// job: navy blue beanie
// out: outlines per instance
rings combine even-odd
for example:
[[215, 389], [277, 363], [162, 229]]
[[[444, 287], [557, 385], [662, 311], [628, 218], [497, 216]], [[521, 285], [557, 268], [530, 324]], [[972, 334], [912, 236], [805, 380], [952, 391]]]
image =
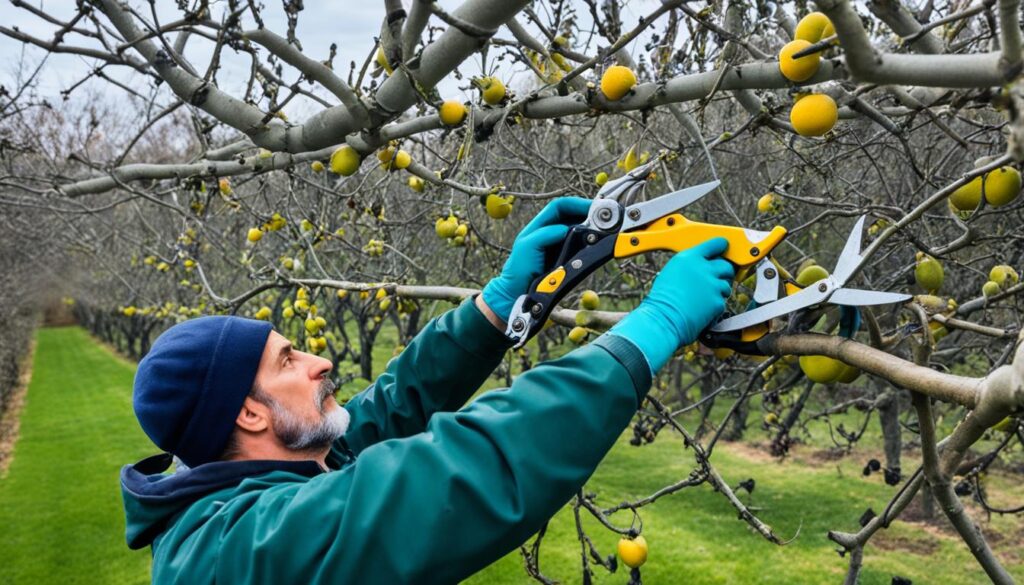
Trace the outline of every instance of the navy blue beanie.
[[134, 381], [133, 404], [136, 415], [144, 431], [158, 447], [177, 456], [191, 467], [216, 460], [222, 453], [234, 429], [237, 416], [246, 397], [252, 388], [267, 339], [272, 328], [268, 322], [230, 316], [209, 316], [186, 321], [173, 326], [159, 336], [148, 353], [139, 364]]

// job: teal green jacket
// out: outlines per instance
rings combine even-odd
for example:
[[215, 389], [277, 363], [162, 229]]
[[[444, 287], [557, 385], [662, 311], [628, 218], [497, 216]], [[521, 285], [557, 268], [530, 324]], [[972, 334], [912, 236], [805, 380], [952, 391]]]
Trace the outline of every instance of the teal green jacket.
[[510, 388], [488, 392], [464, 406], [501, 360], [510, 344], [470, 300], [430, 322], [371, 386], [344, 405], [352, 417], [348, 432], [333, 445], [326, 470], [314, 461], [257, 461], [215, 462], [167, 475], [170, 455], [156, 456], [122, 469], [121, 479], [130, 548], [152, 547], [153, 583], [322, 583], [399, 584], [455, 583], [473, 574], [525, 542], [580, 489], [627, 425], [651, 383], [651, 373], [642, 352], [624, 338], [606, 335], [555, 360], [543, 363], [517, 377]]

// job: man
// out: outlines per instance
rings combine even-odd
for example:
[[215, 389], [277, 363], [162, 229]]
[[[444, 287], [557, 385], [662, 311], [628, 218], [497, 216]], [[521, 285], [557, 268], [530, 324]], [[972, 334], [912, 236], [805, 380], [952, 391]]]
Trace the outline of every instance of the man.
[[[369, 388], [341, 407], [333, 400], [329, 361], [295, 349], [267, 323], [232, 317], [206, 317], [179, 324], [165, 332], [138, 366], [133, 403], [143, 429], [166, 453], [123, 468], [121, 478], [130, 548], [152, 546], [154, 583], [455, 583], [490, 564], [525, 541], [581, 487], [628, 424], [657, 372], [680, 346], [690, 342], [723, 310], [733, 275], [732, 264], [718, 257], [728, 244], [720, 238], [676, 255], [665, 265], [642, 304], [592, 343], [519, 375], [509, 389], [491, 391], [462, 406], [494, 369], [510, 345], [502, 333], [514, 301], [544, 269], [545, 252], [561, 243], [570, 225], [584, 220], [589, 201], [565, 197], [549, 204], [521, 232], [501, 273], [476, 297], [430, 322]], [[172, 453], [190, 467], [167, 475]]]

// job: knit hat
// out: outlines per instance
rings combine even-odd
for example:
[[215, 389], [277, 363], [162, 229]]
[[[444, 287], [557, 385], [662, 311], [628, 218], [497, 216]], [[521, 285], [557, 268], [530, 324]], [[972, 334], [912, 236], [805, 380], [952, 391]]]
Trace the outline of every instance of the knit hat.
[[267, 322], [231, 316], [209, 316], [186, 321], [171, 327], [157, 338], [149, 352], [139, 364], [134, 381], [133, 404], [136, 415], [144, 431], [158, 447], [177, 456], [190, 467], [216, 460], [222, 453], [235, 426], [235, 421], [245, 398], [251, 390], [271, 327]]

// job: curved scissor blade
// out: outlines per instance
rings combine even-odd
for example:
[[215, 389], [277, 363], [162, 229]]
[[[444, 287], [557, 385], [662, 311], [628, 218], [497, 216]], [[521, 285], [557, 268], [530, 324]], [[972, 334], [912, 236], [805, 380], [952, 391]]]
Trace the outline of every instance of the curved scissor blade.
[[[712, 326], [711, 330], [715, 332], [723, 332], [739, 330], [771, 320], [820, 303], [829, 299], [835, 289], [830, 277], [786, 297], [721, 321]], [[825, 285], [823, 291], [819, 285]]]
[[832, 276], [839, 287], [845, 284], [857, 269], [864, 258], [860, 255], [862, 239], [863, 227], [865, 222], [866, 216], [861, 216], [852, 230], [836, 263]]
[[898, 293], [842, 288], [833, 293], [828, 299], [830, 303], [838, 305], [853, 306], [866, 306], [899, 303], [901, 303], [911, 299], [913, 295]]
[[716, 180], [686, 188], [667, 194], [663, 195], [651, 200], [631, 205], [626, 210], [626, 215], [621, 229], [626, 230], [649, 223], [667, 215], [675, 213], [698, 200], [719, 186], [721, 181]]

